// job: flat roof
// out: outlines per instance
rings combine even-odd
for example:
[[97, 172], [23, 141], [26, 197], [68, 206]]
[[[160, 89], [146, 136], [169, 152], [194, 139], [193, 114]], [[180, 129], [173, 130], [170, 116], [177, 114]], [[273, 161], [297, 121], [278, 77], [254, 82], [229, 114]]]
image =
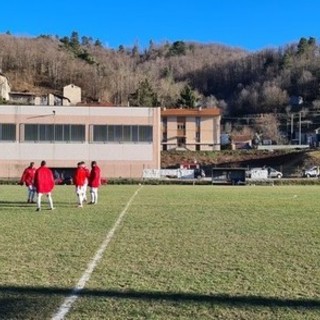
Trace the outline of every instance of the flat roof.
[[221, 112], [220, 113], [220, 109], [215, 107], [216, 108], [204, 108], [184, 109], [175, 109], [162, 109], [161, 112], [161, 116], [188, 116], [201, 117], [205, 117], [220, 116]]

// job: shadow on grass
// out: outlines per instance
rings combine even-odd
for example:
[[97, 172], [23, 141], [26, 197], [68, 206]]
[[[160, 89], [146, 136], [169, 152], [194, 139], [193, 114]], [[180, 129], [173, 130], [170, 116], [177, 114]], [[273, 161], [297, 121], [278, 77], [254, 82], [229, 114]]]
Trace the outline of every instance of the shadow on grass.
[[28, 208], [32, 207], [35, 204], [28, 203], [25, 201], [0, 201], [0, 209], [5, 208], [19, 208], [23, 207]]
[[[320, 300], [316, 299], [290, 299], [271, 297], [253, 296], [218, 294], [183, 293], [150, 291], [120, 290], [108, 290], [86, 289], [80, 292], [80, 296], [92, 298], [96, 297], [109, 298], [126, 299], [146, 301], [158, 301], [162, 303], [166, 302], [204, 304], [217, 305], [217, 306], [237, 308], [245, 307], [258, 308], [264, 307], [273, 308], [282, 308], [312, 310], [316, 311], [320, 310]], [[71, 290], [67, 288], [34, 287], [0, 286], [0, 319], [24, 319], [29, 317], [42, 319], [41, 318], [46, 317], [54, 312], [62, 302], [63, 299], [71, 294]]]
[[[0, 201], [0, 210], [13, 209], [17, 208], [22, 209], [36, 209], [36, 203], [29, 203], [21, 201]], [[54, 206], [61, 208], [76, 208], [76, 200], [73, 202], [69, 201], [65, 202], [60, 201], [54, 202]], [[42, 202], [42, 207], [44, 210], [49, 208], [46, 200]]]

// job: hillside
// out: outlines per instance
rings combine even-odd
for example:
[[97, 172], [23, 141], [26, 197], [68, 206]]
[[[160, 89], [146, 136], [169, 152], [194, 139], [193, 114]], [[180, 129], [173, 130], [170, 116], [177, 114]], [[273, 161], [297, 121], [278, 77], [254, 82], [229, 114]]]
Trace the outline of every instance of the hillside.
[[[216, 44], [205, 44], [179, 41], [156, 44], [151, 41], [149, 47], [143, 49], [136, 46], [129, 48], [120, 45], [118, 49], [105, 48], [98, 40], [94, 41], [91, 37], [81, 36], [75, 31], [69, 36], [61, 38], [49, 35], [41, 35], [35, 38], [16, 37], [6, 34], [0, 34], [0, 69], [8, 78], [14, 91], [30, 91], [38, 94], [50, 92], [60, 93], [63, 86], [73, 83], [82, 88], [83, 100], [92, 102], [107, 101], [115, 105], [154, 106], [174, 107], [178, 106], [191, 107], [200, 104], [207, 106], [215, 105], [221, 108], [225, 114], [237, 116], [252, 113], [284, 112], [294, 111], [294, 101], [298, 101], [298, 108], [317, 110], [320, 108], [320, 62], [319, 47], [314, 38], [301, 38], [299, 43], [289, 44], [282, 48], [272, 48], [252, 53], [239, 49]], [[190, 87], [192, 97], [190, 105], [181, 97], [186, 87]], [[139, 99], [131, 98], [139, 95]], [[291, 99], [299, 96], [298, 100]]]

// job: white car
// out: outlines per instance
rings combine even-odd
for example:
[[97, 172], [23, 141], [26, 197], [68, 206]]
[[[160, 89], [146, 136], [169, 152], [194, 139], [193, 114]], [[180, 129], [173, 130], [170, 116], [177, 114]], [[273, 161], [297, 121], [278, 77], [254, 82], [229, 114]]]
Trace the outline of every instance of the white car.
[[310, 178], [311, 177], [318, 177], [320, 173], [319, 168], [318, 166], [314, 166], [310, 168], [309, 169], [303, 170], [302, 175], [304, 177]]
[[246, 177], [248, 178], [252, 178], [253, 174], [252, 173], [261, 173], [266, 171], [267, 169], [267, 173], [265, 173], [267, 176], [267, 178], [277, 178], [279, 179], [283, 177], [283, 176], [282, 172], [278, 171], [271, 167], [264, 167], [262, 168], [253, 168], [248, 171], [246, 171]]
[[278, 178], [278, 179], [282, 178], [283, 175], [282, 172], [278, 171], [271, 167], [267, 167], [266, 169], [268, 170], [268, 178]]

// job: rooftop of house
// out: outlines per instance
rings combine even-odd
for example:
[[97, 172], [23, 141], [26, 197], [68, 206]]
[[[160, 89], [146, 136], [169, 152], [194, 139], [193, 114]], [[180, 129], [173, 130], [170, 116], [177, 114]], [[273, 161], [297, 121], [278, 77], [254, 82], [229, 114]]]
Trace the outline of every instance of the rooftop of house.
[[236, 136], [232, 136], [232, 142], [242, 142], [251, 141], [252, 139], [251, 135], [234, 135]]
[[207, 117], [218, 116], [222, 115], [220, 109], [215, 107], [216, 108], [202, 108], [186, 109], [182, 108], [166, 109], [162, 109], [161, 114], [161, 116], [187, 116], [202, 117], [206, 116]]

